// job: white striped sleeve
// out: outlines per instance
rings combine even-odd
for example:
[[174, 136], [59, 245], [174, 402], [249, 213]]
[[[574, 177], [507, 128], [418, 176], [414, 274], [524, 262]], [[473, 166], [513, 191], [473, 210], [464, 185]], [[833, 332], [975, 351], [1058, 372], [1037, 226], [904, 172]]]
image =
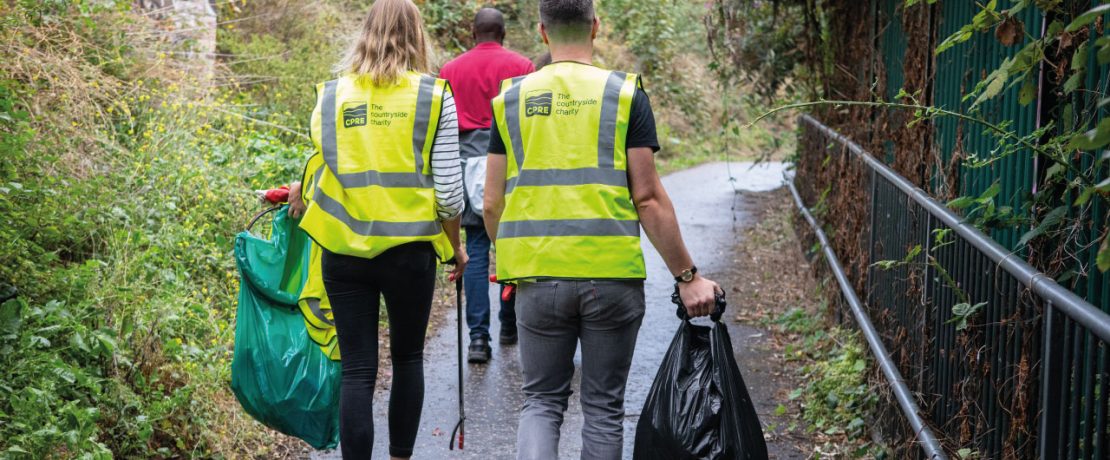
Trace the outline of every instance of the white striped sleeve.
[[461, 160], [459, 154], [459, 132], [455, 102], [453, 96], [449, 92], [445, 95], [438, 128], [431, 153], [431, 163], [436, 195], [438, 218], [443, 221], [454, 219], [462, 212], [464, 205], [464, 191], [462, 177]]

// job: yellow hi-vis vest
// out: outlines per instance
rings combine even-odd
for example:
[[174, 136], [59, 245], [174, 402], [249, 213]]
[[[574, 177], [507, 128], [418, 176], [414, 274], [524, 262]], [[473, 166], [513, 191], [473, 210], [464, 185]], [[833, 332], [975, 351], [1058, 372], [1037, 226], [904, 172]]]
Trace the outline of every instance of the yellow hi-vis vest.
[[[332, 309], [323, 283], [322, 266], [322, 248], [314, 242], [310, 242], [310, 249], [307, 255], [307, 276], [298, 301], [298, 305], [304, 319], [308, 335], [331, 360], [337, 361], [341, 359]], [[310, 203], [319, 178], [317, 172], [322, 172], [324, 164], [322, 154], [318, 153], [312, 156], [307, 163], [302, 181], [302, 199], [306, 204]]]
[[496, 241], [498, 280], [539, 278], [616, 279], [644, 279], [646, 275], [641, 247], [639, 218], [628, 187], [626, 141], [632, 101], [640, 81], [638, 76], [575, 63], [556, 63], [530, 75], [504, 82], [502, 92], [493, 102], [494, 117], [507, 150], [506, 202]]
[[427, 241], [433, 244], [440, 260], [447, 261], [454, 257], [454, 252], [437, 218], [436, 203], [430, 156], [445, 94], [449, 91], [447, 81], [411, 72], [393, 86], [375, 86], [367, 77], [349, 76], [319, 84], [317, 88], [318, 100], [311, 124], [312, 138], [325, 163], [315, 173], [319, 178], [300, 225], [317, 244], [334, 253], [373, 259], [386, 250], [406, 243]]

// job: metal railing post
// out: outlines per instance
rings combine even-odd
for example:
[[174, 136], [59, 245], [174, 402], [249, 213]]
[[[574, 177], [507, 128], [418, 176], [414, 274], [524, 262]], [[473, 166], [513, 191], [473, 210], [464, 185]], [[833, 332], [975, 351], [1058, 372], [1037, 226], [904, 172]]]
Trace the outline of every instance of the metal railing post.
[[1059, 425], [1063, 402], [1061, 397], [1062, 393], [1063, 362], [1063, 349], [1066, 345], [1062, 331], [1063, 322], [1060, 314], [1054, 312], [1051, 301], [1045, 303], [1042, 317], [1043, 347], [1041, 376], [1040, 415], [1038, 434], [1038, 458], [1045, 460], [1056, 460], [1060, 452]]
[[876, 198], [878, 185], [874, 171], [870, 171], [869, 175], [870, 181], [870, 195], [869, 199], [870, 203], [870, 219], [868, 255], [868, 264], [866, 269], [867, 279], [865, 297], [865, 303], [873, 304], [872, 294], [875, 286], [874, 265], [876, 256], [875, 251], [876, 240], [877, 212], [878, 207]]

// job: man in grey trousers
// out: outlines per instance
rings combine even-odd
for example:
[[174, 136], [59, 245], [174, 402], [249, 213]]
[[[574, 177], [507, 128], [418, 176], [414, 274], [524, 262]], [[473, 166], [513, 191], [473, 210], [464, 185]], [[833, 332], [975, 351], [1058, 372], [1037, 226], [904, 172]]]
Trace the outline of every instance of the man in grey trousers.
[[486, 181], [484, 211], [487, 232], [497, 245], [499, 279], [519, 282], [517, 302], [520, 354], [525, 398], [518, 429], [518, 459], [550, 460], [558, 458], [559, 431], [570, 398], [576, 347], [582, 345], [583, 459], [618, 459], [622, 456], [625, 389], [637, 336], [645, 310], [644, 285], [645, 272], [639, 235], [641, 226], [675, 278], [682, 299], [692, 317], [709, 315], [720, 287], [699, 275], [683, 242], [674, 209], [656, 171], [653, 156], [659, 149], [650, 102], [637, 76], [592, 66], [593, 41], [600, 26], [591, 0], [540, 0], [541, 35], [550, 50], [553, 63], [530, 75], [518, 78], [492, 102], [494, 115]]

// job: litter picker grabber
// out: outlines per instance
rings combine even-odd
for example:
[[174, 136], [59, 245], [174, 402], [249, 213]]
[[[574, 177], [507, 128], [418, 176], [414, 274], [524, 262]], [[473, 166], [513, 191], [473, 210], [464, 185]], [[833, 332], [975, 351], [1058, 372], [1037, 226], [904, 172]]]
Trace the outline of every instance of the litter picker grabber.
[[489, 280], [492, 283], [497, 283], [501, 285], [500, 293], [501, 301], [508, 302], [514, 300], [516, 285], [512, 283], [499, 283], [496, 274], [492, 274], [494, 275], [490, 275]]
[[454, 450], [455, 446], [454, 442], [457, 434], [458, 445], [459, 451], [464, 449], [465, 416], [464, 395], [464, 367], [463, 344], [463, 308], [462, 304], [463, 288], [462, 276], [458, 276], [454, 281], [456, 290], [457, 322], [458, 377], [459, 419], [455, 426], [449, 439], [449, 450]]

